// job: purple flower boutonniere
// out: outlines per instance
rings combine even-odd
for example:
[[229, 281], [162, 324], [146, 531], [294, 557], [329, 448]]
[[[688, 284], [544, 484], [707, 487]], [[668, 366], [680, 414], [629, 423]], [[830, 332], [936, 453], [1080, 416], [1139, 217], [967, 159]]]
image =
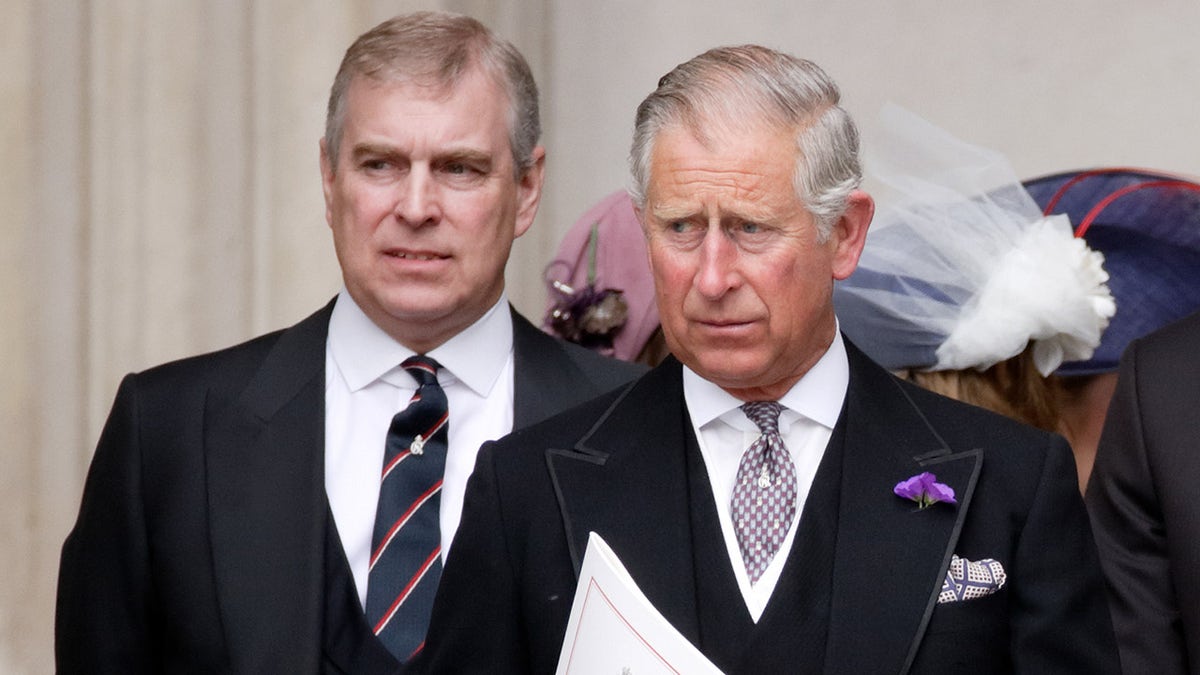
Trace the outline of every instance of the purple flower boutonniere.
[[923, 472], [897, 484], [893, 491], [897, 496], [917, 502], [918, 509], [924, 509], [939, 502], [945, 502], [951, 504], [956, 504], [954, 490], [947, 485], [936, 481], [936, 476], [929, 472]]

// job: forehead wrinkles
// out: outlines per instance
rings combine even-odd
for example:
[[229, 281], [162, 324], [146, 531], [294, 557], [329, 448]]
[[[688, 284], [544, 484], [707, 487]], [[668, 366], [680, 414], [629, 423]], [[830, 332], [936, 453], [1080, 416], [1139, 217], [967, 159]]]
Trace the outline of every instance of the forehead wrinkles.
[[661, 219], [701, 216], [735, 217], [752, 220], [767, 220], [786, 207], [785, 201], [791, 194], [790, 186], [772, 176], [750, 169], [705, 167], [663, 171], [662, 180], [652, 180], [648, 198], [651, 213]]
[[691, 168], [680, 168], [670, 172], [670, 188], [692, 194], [710, 193], [715, 196], [731, 197], [735, 199], [752, 199], [761, 197], [768, 191], [770, 182], [769, 177], [754, 169], [707, 167], [695, 167]]
[[783, 208], [795, 195], [791, 179], [795, 161], [794, 147], [786, 130], [764, 125], [759, 125], [733, 133], [707, 133], [700, 135], [685, 127], [677, 126], [662, 130], [654, 146], [651, 157], [647, 195], [649, 206], [671, 207], [672, 212], [686, 203], [698, 207], [718, 207], [722, 212], [751, 210], [756, 213]]

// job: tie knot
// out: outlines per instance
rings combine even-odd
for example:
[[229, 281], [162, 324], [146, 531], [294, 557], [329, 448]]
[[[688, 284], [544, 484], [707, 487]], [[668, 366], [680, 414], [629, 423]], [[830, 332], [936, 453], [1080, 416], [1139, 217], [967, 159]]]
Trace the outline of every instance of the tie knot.
[[437, 361], [429, 357], [422, 355], [415, 355], [407, 359], [402, 363], [402, 367], [411, 375], [415, 378], [419, 386], [424, 386], [437, 383], [437, 375], [440, 365]]
[[744, 403], [741, 407], [748, 418], [756, 424], [762, 433], [778, 433], [778, 420], [782, 410], [782, 405], [775, 401], [753, 401]]

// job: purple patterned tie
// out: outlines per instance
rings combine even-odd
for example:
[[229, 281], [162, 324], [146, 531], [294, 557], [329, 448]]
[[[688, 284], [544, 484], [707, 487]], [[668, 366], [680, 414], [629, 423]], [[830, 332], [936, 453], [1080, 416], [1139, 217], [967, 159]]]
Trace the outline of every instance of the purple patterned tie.
[[413, 356], [401, 364], [419, 384], [406, 408], [394, 416], [388, 433], [383, 463], [380, 493], [373, 535], [365, 614], [375, 633], [397, 659], [403, 663], [422, 648], [434, 594], [441, 574], [440, 517], [440, 495], [446, 458], [448, 431], [448, 408], [446, 396], [437, 381], [438, 363], [429, 357]]
[[733, 522], [743, 560], [752, 586], [756, 583], [779, 550], [787, 534], [796, 511], [797, 482], [795, 470], [791, 457], [779, 434], [778, 421], [782, 406], [774, 401], [745, 402], [741, 407], [749, 419], [757, 425], [762, 433], [744, 453], [739, 466], [731, 500]]

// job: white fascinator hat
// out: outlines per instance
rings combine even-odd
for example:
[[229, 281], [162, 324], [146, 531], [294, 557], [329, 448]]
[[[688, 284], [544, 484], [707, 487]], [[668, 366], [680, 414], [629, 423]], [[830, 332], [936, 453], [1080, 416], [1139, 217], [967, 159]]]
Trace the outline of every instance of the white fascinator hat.
[[1032, 342], [1034, 363], [1041, 374], [1049, 375], [1065, 360], [1089, 359], [1115, 309], [1101, 255], [1075, 236], [1067, 215], [1044, 216], [1001, 153], [968, 144], [892, 103], [881, 112], [881, 134], [866, 148], [864, 165], [877, 197], [877, 211], [855, 274], [835, 285], [834, 304], [841, 328], [852, 341], [883, 366], [893, 370], [982, 370], [1021, 353]]

